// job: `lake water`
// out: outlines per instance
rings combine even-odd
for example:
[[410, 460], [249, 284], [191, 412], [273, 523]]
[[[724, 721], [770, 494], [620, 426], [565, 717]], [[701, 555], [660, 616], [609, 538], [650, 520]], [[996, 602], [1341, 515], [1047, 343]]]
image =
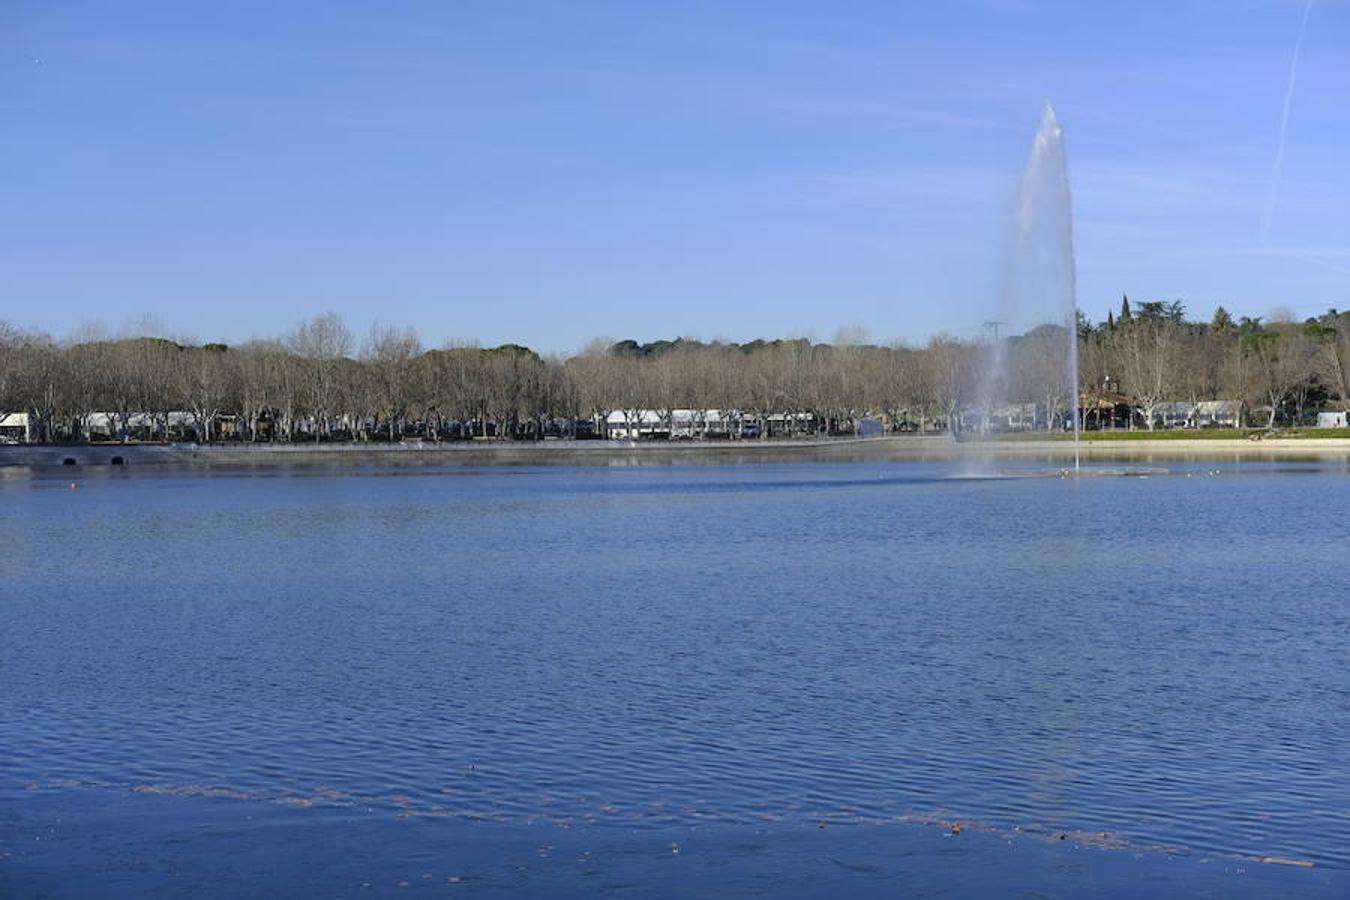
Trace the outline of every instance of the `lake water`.
[[[1032, 891], [1115, 897], [1165, 873], [1174, 887], [1334, 896], [1350, 886], [1350, 472], [1344, 462], [1177, 462], [1153, 477], [968, 479], [949, 462], [872, 461], [739, 465], [435, 466], [25, 472], [0, 479], [0, 894], [266, 894], [284, 884], [344, 896], [408, 888], [589, 895], [597, 885], [677, 894], [681, 885], [736, 892], [951, 886], [978, 892], [1016, 873]], [[1312, 862], [1312, 870], [1250, 862], [1265, 856]], [[1087, 858], [1095, 868], [1075, 881], [1063, 868]]]

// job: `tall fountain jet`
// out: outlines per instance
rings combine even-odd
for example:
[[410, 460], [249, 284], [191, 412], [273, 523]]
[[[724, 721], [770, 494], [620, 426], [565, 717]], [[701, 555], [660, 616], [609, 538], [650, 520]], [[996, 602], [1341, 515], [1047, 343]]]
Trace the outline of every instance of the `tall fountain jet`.
[[1077, 348], [1076, 284], [1071, 199], [1062, 129], [1051, 104], [1047, 101], [1022, 175], [1005, 269], [998, 317], [987, 324], [992, 327], [978, 397], [985, 429], [1016, 428], [1037, 421], [1045, 428], [1073, 427], [1075, 472], [1079, 467], [1079, 431], [1080, 425]]

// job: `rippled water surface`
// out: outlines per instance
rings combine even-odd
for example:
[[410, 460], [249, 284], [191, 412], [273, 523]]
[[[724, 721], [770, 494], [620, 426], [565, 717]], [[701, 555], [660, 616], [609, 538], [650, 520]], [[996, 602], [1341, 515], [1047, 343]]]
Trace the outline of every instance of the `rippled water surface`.
[[943, 463], [862, 462], [725, 466], [588, 466], [88, 475], [72, 490], [68, 475], [1, 480], [0, 803], [14, 811], [40, 793], [84, 790], [177, 796], [182, 804], [261, 801], [453, 819], [667, 828], [694, 823], [834, 823], [956, 818], [993, 828], [1098, 833], [1132, 847], [1293, 858], [1350, 869], [1350, 478], [1343, 465], [1183, 464], [1155, 477], [967, 479]]

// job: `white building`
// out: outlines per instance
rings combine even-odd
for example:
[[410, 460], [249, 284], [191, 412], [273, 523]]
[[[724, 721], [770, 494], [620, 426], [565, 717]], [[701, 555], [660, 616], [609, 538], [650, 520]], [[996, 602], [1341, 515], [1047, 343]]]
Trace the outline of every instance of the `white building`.
[[32, 441], [32, 424], [29, 412], [0, 414], [0, 443], [28, 443]]
[[729, 434], [740, 416], [715, 409], [675, 409], [665, 413], [649, 409], [635, 410], [618, 410], [610, 413], [605, 420], [606, 435], [612, 439], [665, 438], [693, 438], [707, 433], [724, 435]]
[[1194, 417], [1195, 427], [1238, 427], [1241, 418], [1242, 406], [1241, 401], [1229, 400], [1211, 400], [1197, 403]]
[[666, 432], [665, 418], [654, 410], [642, 409], [640, 410], [614, 411], [607, 416], [605, 423], [606, 435], [611, 438], [632, 440], [644, 436], [654, 436], [659, 432], [664, 436]]
[[1183, 401], [1162, 402], [1153, 407], [1152, 413], [1155, 426], [1159, 426], [1163, 428], [1196, 427], [1200, 404]]
[[732, 419], [720, 410], [713, 409], [703, 410], [680, 409], [672, 411], [672, 438], [694, 438], [708, 433], [723, 435], [729, 434], [732, 429]]
[[164, 422], [171, 429], [181, 429], [194, 427], [195, 420], [191, 413], [184, 411], [170, 411], [158, 419], [152, 414], [143, 412], [131, 413], [123, 424], [120, 415], [109, 412], [95, 412], [88, 415], [87, 424], [90, 435], [111, 439], [122, 437], [121, 431], [124, 425], [127, 433], [133, 433], [139, 430], [154, 431]]
[[1348, 422], [1347, 412], [1343, 411], [1335, 411], [1331, 412], [1318, 412], [1316, 428], [1343, 428], [1350, 427], [1350, 422]]

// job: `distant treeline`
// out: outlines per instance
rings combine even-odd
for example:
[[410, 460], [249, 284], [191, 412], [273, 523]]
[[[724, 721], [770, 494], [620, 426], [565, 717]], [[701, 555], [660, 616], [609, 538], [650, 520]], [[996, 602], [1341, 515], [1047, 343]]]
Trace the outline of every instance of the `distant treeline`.
[[[597, 342], [570, 358], [546, 358], [521, 345], [423, 347], [412, 329], [376, 326], [360, 345], [338, 316], [327, 313], [281, 337], [236, 345], [188, 345], [153, 337], [63, 341], [0, 323], [0, 415], [26, 412], [30, 439], [44, 441], [181, 438], [253, 441], [399, 440], [412, 435], [434, 440], [474, 437], [525, 439], [588, 433], [611, 414], [673, 416], [675, 409], [713, 410], [762, 423], [755, 435], [847, 430], [861, 416], [885, 416], [894, 427], [927, 430], [955, 426], [980, 395], [981, 371], [993, 344], [938, 335], [921, 346], [774, 340], [741, 344], [676, 340], [646, 344]], [[1180, 303], [1130, 303], [1127, 299], [1101, 323], [1077, 322], [1080, 397], [1089, 410], [1120, 400], [1130, 405], [1130, 426], [1151, 427], [1157, 406], [1173, 401], [1242, 400], [1253, 425], [1301, 424], [1318, 408], [1350, 400], [1350, 313], [1330, 312], [1304, 322], [1233, 318], [1221, 307], [1208, 323], [1188, 320]], [[1001, 396], [1048, 410], [1071, 408], [1057, 349], [1068, 344], [1062, 327], [1044, 326], [999, 345], [1013, 363]], [[1049, 411], [1037, 420], [1039, 427], [1056, 427]]]

